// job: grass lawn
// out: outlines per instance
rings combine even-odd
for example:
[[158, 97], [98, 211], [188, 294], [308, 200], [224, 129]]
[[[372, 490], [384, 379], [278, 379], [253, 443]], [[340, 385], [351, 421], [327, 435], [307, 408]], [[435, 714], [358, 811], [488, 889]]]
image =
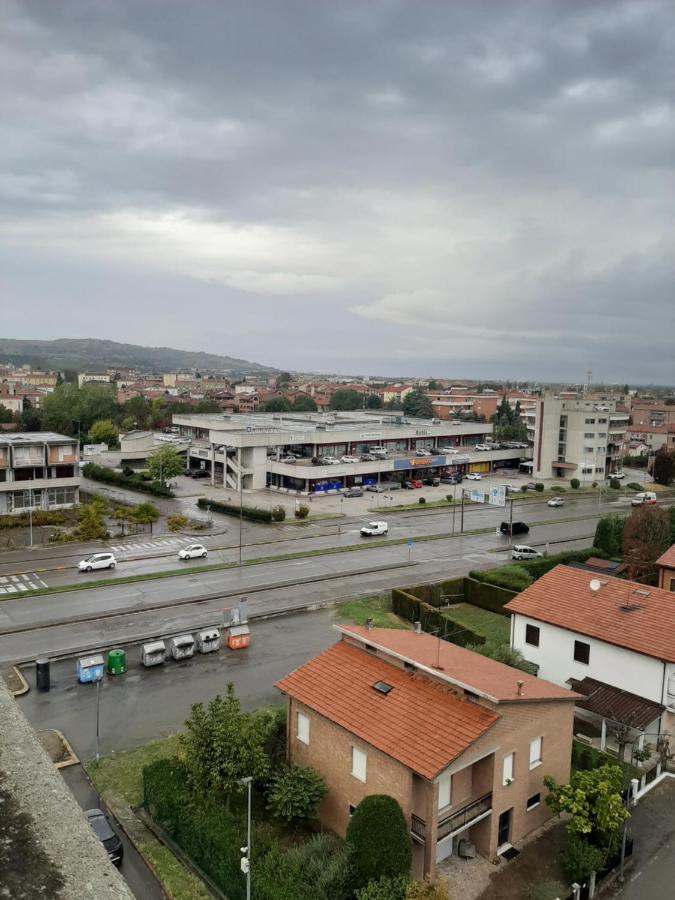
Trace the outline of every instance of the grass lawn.
[[408, 628], [408, 625], [391, 611], [391, 599], [389, 595], [378, 595], [350, 600], [339, 604], [334, 615], [338, 621], [345, 622], [365, 627], [367, 619], [372, 618], [375, 627], [396, 628]]
[[92, 761], [86, 762], [85, 767], [100, 794], [110, 791], [121, 797], [133, 808], [139, 807], [143, 802], [142, 781], [142, 771], [145, 766], [157, 759], [177, 754], [179, 736], [175, 735], [168, 738], [152, 742], [136, 749], [115, 753], [101, 758], [98, 766]]
[[485, 637], [490, 643], [509, 643], [510, 637], [510, 617], [503, 616], [466, 603], [453, 604], [448, 610], [443, 610], [456, 623], [473, 631]]

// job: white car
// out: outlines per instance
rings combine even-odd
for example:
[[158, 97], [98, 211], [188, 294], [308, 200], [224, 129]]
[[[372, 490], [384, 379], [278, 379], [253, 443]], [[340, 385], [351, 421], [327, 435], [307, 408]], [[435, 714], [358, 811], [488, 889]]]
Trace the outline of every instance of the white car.
[[453, 455], [459, 453], [459, 450], [455, 447], [441, 447], [438, 452], [441, 454], [449, 454]]
[[624, 472], [620, 471], [619, 472], [615, 472], [610, 474], [609, 477], [610, 479], [614, 478], [620, 480], [625, 478], [626, 477]]
[[515, 545], [512, 549], [512, 558], [515, 560], [524, 560], [542, 558], [542, 554], [533, 548], [527, 545]]
[[361, 536], [369, 536], [384, 535], [388, 533], [388, 523], [385, 521], [373, 521], [362, 527], [360, 531]]
[[474, 448], [477, 451], [489, 451], [492, 449], [491, 445], [487, 444], [476, 444]]
[[560, 507], [564, 506], [564, 499], [560, 497], [550, 498], [547, 502], [547, 507]]
[[335, 465], [339, 464], [339, 460], [335, 457], [331, 456], [322, 456], [321, 459], [322, 464], [327, 465]]
[[186, 560], [196, 558], [206, 559], [208, 550], [202, 544], [193, 544], [180, 550], [177, 557], [181, 560]]
[[89, 572], [98, 569], [114, 569], [116, 565], [116, 557], [111, 553], [97, 553], [90, 556], [79, 562], [78, 566], [79, 572]]
[[432, 456], [432, 452], [430, 450], [422, 448], [423, 449], [417, 449], [414, 454], [418, 457], [430, 457]]
[[360, 462], [360, 458], [355, 456], [349, 455], [343, 455], [340, 460], [343, 463], [356, 463]]
[[482, 480], [482, 476], [478, 473], [472, 472], [470, 473], [469, 473], [465, 476], [467, 480]]

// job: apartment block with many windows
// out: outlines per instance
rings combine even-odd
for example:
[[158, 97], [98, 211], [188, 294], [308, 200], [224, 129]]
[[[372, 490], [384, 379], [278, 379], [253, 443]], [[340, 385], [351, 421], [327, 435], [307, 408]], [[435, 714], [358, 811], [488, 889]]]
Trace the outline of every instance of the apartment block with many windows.
[[570, 769], [574, 704], [576, 693], [429, 635], [412, 631], [339, 625], [340, 641], [281, 680], [277, 686], [287, 697], [287, 756], [290, 763], [312, 767], [322, 774], [328, 789], [318, 811], [323, 826], [344, 837], [353, 810], [367, 794], [388, 794], [397, 800], [408, 824], [413, 846], [413, 876], [435, 875], [437, 864], [452, 855], [474, 850], [491, 859], [510, 849], [551, 816], [546, 803], [545, 774], [566, 783]]
[[72, 507], [79, 502], [80, 471], [77, 440], [71, 437], [48, 432], [8, 434], [0, 437], [0, 514], [19, 514], [30, 509], [52, 510]]

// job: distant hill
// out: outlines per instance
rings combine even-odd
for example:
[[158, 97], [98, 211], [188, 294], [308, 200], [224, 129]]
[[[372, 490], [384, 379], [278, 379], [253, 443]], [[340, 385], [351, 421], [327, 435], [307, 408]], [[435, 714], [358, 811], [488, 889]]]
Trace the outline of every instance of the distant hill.
[[0, 338], [0, 363], [29, 364], [38, 368], [61, 369], [74, 369], [80, 371], [96, 371], [117, 367], [135, 368], [145, 372], [169, 372], [195, 369], [201, 372], [215, 371], [242, 374], [273, 372], [277, 370], [246, 360], [201, 352], [186, 351], [163, 347], [148, 347], [105, 340], [87, 339], [25, 340]]

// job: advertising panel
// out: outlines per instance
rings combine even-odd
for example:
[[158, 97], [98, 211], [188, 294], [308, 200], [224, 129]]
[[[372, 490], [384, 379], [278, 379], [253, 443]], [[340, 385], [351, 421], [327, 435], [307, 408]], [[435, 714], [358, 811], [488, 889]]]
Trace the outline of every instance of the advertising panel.
[[490, 487], [489, 500], [489, 504], [504, 507], [506, 504], [506, 485], [494, 485]]

